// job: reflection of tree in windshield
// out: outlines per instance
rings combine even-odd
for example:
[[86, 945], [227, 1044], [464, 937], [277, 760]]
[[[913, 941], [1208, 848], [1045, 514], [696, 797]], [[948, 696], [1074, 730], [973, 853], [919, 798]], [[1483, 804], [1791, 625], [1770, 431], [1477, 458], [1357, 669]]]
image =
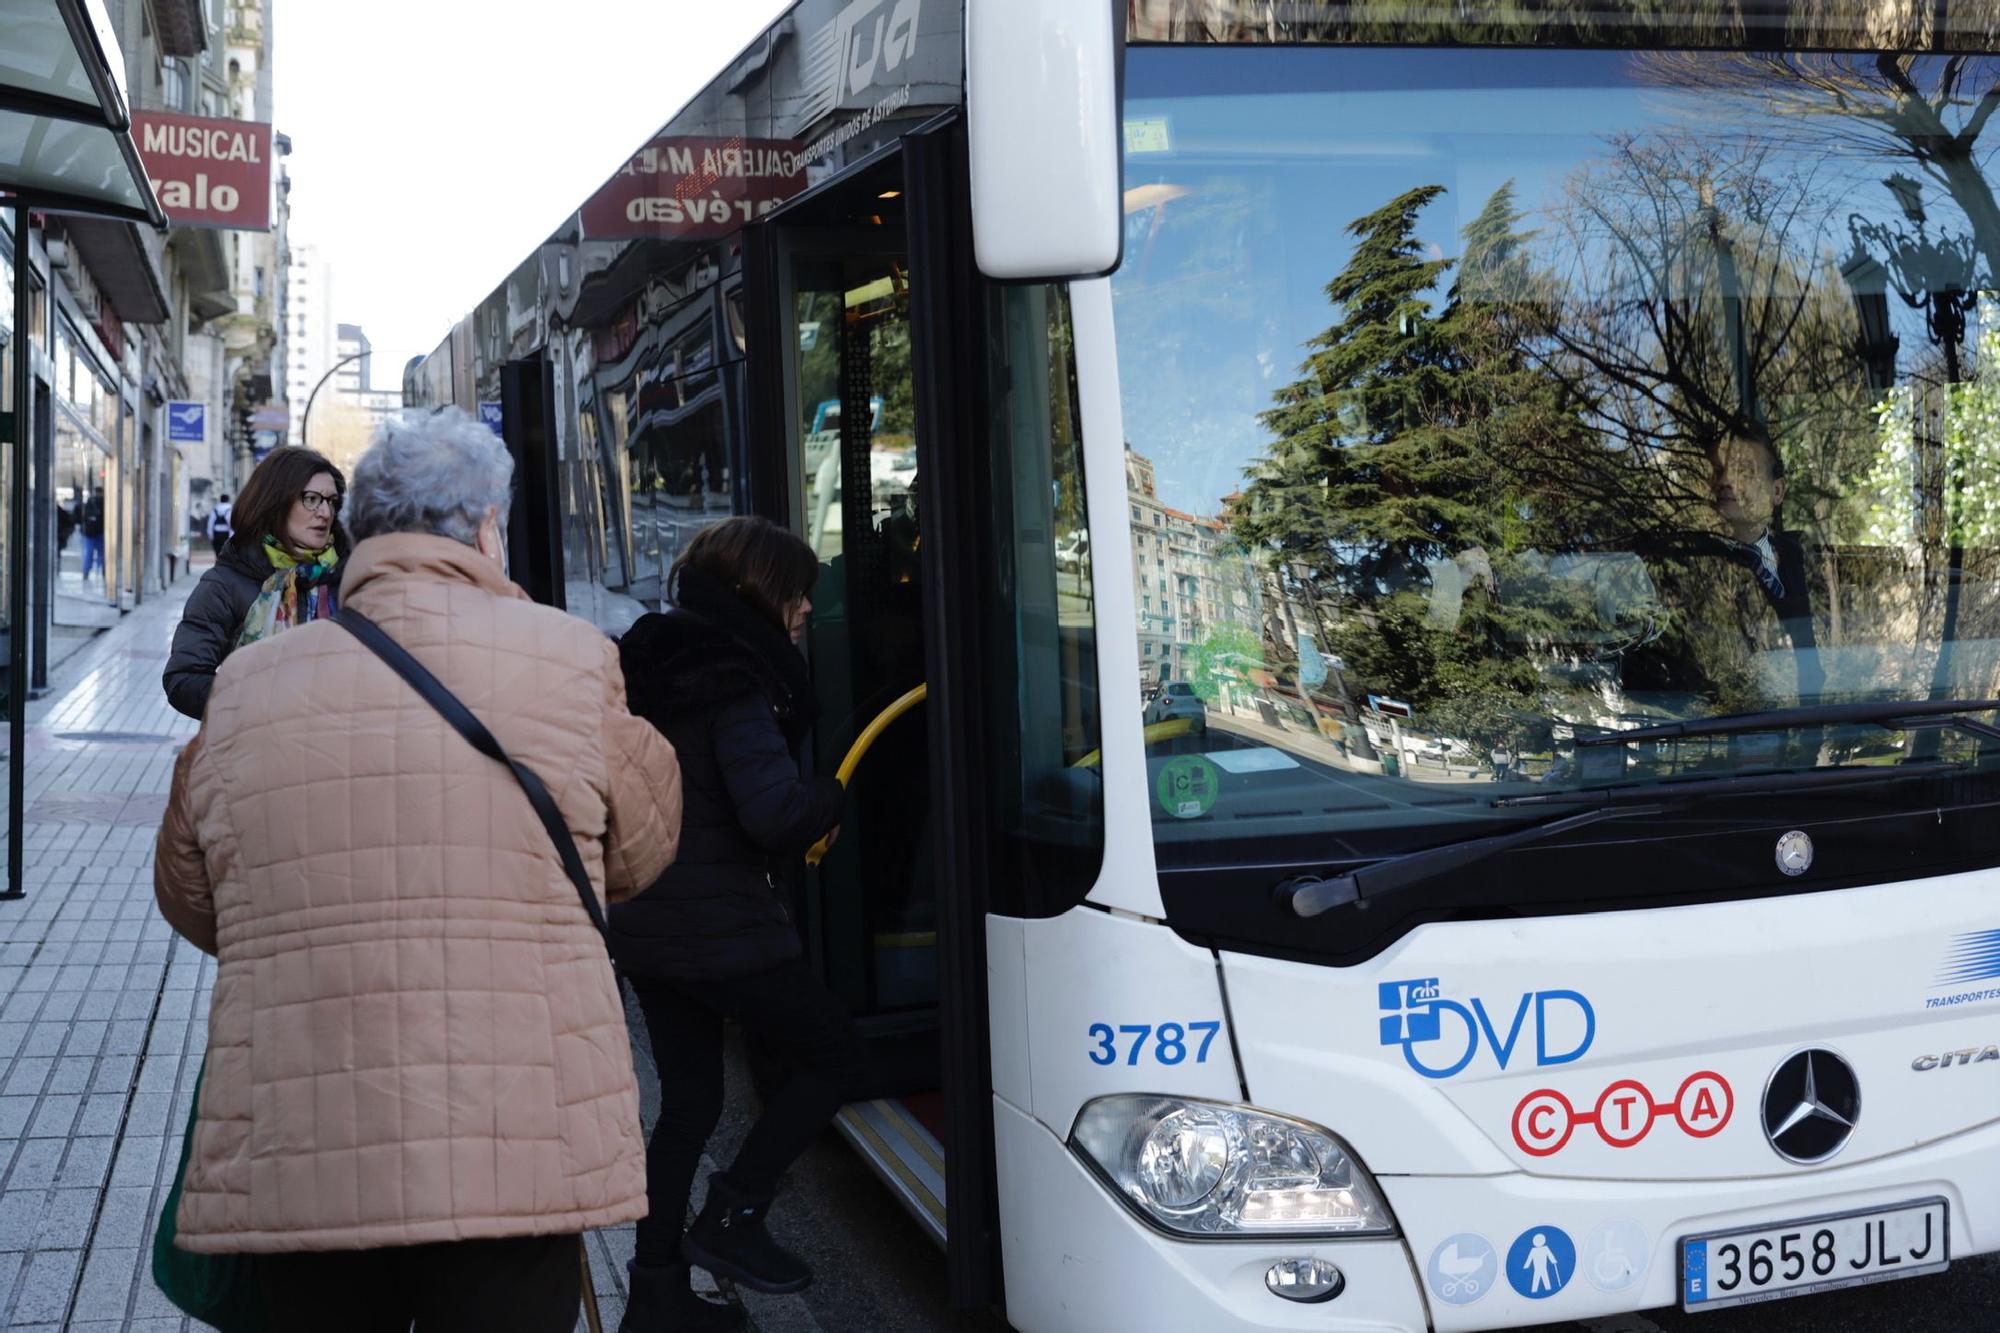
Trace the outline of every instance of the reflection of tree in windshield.
[[[1413, 727], [1503, 753], [1552, 744], [1544, 719], [1597, 728], [1635, 716], [1741, 711], [1819, 698], [1990, 694], [2000, 683], [1999, 632], [2000, 400], [1981, 378], [2000, 349], [1993, 313], [1962, 293], [1989, 287], [2000, 230], [1979, 136], [2000, 100], [1994, 62], [1962, 58], [1800, 58], [1684, 53], [1632, 57], [1643, 82], [1707, 98], [1680, 123], [1604, 134], [1594, 153], [1523, 206], [1512, 181], [1486, 194], [1449, 259], [1419, 239], [1425, 217], [1448, 193], [1443, 182], [1406, 187], [1344, 227], [1353, 244], [1324, 287], [1334, 315], [1258, 413], [1267, 441], [1222, 515], [1262, 569], [1261, 684], [1303, 694], [1301, 657], [1322, 652], [1342, 665], [1312, 692], [1353, 723], [1379, 694], [1414, 709]], [[1245, 319], [1242, 300], [1269, 280], [1244, 253], [1205, 257], [1197, 244], [1182, 263], [1220, 278], [1204, 285], [1141, 272], [1119, 296], [1148, 333], [1174, 319]], [[1242, 240], [1257, 185], [1232, 177], [1218, 190], [1181, 189], [1153, 207], [1207, 212], [1207, 246]], [[1923, 274], [1922, 257], [1950, 251], [1956, 234], [1977, 268], [1962, 288]], [[1193, 384], [1192, 439], [1214, 422], [1215, 391]], [[1211, 628], [1197, 662], [1250, 655]], [[1128, 379], [1150, 383], [1181, 354], [1167, 346]], [[1867, 174], [1895, 157], [1915, 163], [1924, 179]], [[1889, 276], [1870, 289], [1869, 263]]]

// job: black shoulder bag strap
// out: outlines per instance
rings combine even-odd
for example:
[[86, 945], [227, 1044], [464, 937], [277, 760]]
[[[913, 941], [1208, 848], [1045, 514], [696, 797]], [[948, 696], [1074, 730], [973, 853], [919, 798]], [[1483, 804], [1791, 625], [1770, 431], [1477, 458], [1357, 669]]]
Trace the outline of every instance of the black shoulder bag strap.
[[337, 610], [333, 621], [345, 628], [393, 669], [461, 735], [478, 751], [508, 767], [534, 807], [585, 909], [600, 934], [608, 933], [604, 914], [565, 819], [542, 781], [532, 770], [512, 759], [488, 729], [460, 700], [392, 637], [360, 613], [344, 606]]

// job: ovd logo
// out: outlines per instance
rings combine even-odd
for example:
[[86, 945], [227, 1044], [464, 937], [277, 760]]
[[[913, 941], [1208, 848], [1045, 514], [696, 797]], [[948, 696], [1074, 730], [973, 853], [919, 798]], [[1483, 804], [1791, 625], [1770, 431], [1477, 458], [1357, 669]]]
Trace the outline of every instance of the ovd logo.
[[1434, 1079], [1450, 1078], [1469, 1067], [1483, 1046], [1491, 1052], [1500, 1069], [1507, 1069], [1520, 1043], [1531, 1011], [1534, 1019], [1534, 1064], [1544, 1067], [1569, 1063], [1587, 1053], [1595, 1037], [1595, 1014], [1588, 1000], [1577, 991], [1563, 989], [1529, 992], [1499, 1010], [1506, 1023], [1504, 1032], [1481, 998], [1471, 998], [1469, 1006], [1443, 997], [1437, 977], [1378, 984], [1380, 1045], [1401, 1047], [1407, 1064], [1420, 1075]]

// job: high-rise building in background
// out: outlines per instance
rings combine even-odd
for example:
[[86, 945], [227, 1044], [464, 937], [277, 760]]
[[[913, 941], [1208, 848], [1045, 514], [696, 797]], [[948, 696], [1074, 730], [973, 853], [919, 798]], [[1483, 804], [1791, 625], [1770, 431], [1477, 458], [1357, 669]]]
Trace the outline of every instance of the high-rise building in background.
[[303, 442], [304, 412], [313, 390], [337, 359], [333, 268], [317, 245], [303, 242], [292, 248], [287, 297], [286, 396], [290, 409], [289, 444], [298, 445]]

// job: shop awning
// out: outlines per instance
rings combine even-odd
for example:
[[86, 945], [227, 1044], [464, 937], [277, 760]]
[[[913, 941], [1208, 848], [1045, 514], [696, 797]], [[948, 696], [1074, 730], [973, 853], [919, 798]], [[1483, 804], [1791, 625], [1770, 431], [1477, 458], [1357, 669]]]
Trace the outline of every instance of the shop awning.
[[163, 228], [167, 221], [151, 188], [131, 134], [122, 58], [101, 0], [0, 0], [0, 191], [38, 210], [112, 217]]
[[83, 216], [64, 218], [64, 226], [105, 299], [123, 322], [130, 324], [161, 324], [168, 319], [170, 311], [164, 286], [164, 239], [157, 233], [130, 223], [100, 217]]

